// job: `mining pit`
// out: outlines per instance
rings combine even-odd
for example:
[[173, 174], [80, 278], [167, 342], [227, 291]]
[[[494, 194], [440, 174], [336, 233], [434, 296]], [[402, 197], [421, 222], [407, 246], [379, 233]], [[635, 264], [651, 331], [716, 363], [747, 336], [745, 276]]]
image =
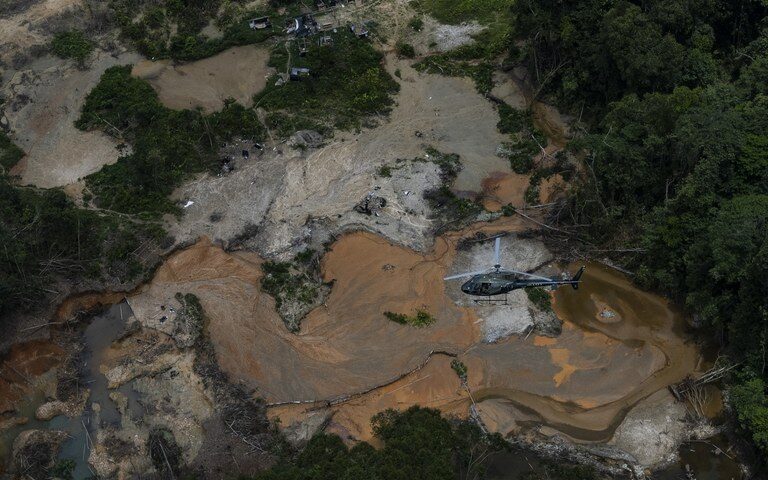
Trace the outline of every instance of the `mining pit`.
[[[522, 290], [509, 294], [504, 304], [482, 305], [460, 292], [461, 281], [443, 281], [447, 275], [491, 266], [494, 235], [502, 235], [502, 264], [553, 276], [579, 268], [543, 241], [539, 213], [528, 211], [534, 220], [496, 213], [506, 205], [522, 207], [530, 176], [512, 173], [496, 148], [508, 138], [497, 131], [498, 117], [492, 103], [476, 92], [471, 80], [418, 73], [409, 61], [386, 54], [386, 69], [401, 73], [401, 89], [390, 117], [358, 132], [340, 132], [308, 148], [292, 148], [289, 142], [267, 142], [263, 152], [239, 161], [233, 173], [200, 175], [173, 193], [185, 208], [180, 219], [166, 219], [177, 244], [150, 281], [129, 294], [108, 293], [70, 299], [59, 308], [57, 321], [71, 320], [79, 311], [92, 310], [87, 318], [50, 331], [50, 339], [19, 343], [3, 356], [0, 376], [0, 474], [12, 468], [26, 448], [45, 443], [53, 456], [77, 458], [77, 475], [125, 476], [152, 472], [147, 442], [161, 428], [181, 447], [184, 463], [223, 473], [236, 453], [243, 460], [240, 473], [254, 472], [268, 464], [267, 455], [253, 452], [260, 439], [240, 434], [226, 413], [264, 411], [297, 444], [323, 427], [348, 442], [373, 441], [370, 417], [387, 408], [403, 409], [417, 404], [476, 421], [489, 430], [541, 450], [565, 443], [580, 455], [595, 455], [620, 470], [621, 462], [643, 469], [671, 463], [682, 442], [714, 432], [690, 425], [687, 408], [667, 393], [667, 386], [702, 368], [702, 353], [685, 331], [686, 319], [668, 300], [638, 288], [624, 275], [597, 262], [589, 262], [579, 291], [565, 287], [550, 293], [552, 311], [536, 306]], [[217, 110], [227, 96], [246, 104], [267, 81], [266, 51], [259, 47], [240, 47], [186, 66], [143, 60], [133, 54], [99, 55], [86, 73], [45, 57], [3, 87], [12, 93], [27, 92], [39, 100], [5, 112], [28, 156], [17, 168], [22, 183], [45, 187], [76, 185], [80, 178], [117, 159], [116, 142], [98, 133], [76, 131], [72, 125], [83, 99], [102, 71], [112, 64], [136, 63], [133, 74], [149, 81], [168, 107]], [[297, 333], [290, 332], [275, 308], [275, 299], [261, 289], [266, 260], [289, 260], [308, 247], [319, 251], [321, 278], [331, 291], [304, 317]], [[459, 155], [463, 167], [451, 187], [456, 194], [481, 201], [487, 211], [453, 229], [437, 224], [423, 193], [440, 186], [440, 171], [424, 151], [427, 146]], [[535, 161], [554, 155], [569, 140], [568, 120], [551, 107], [531, 100], [521, 72], [497, 73], [494, 94], [513, 106], [533, 108], [535, 122], [550, 138]], [[476, 25], [451, 29], [430, 20], [421, 42], [439, 38], [451, 45], [467, 42]], [[182, 316], [178, 293], [196, 295], [206, 316], [197, 328]], [[423, 329], [394, 323], [383, 312], [409, 313], [427, 311], [436, 321]], [[540, 185], [539, 202], [551, 202], [568, 186], [561, 178], [553, 177]], [[376, 5], [396, 23], [411, 14], [403, 1]], [[371, 215], [354, 211], [354, 206], [371, 193], [387, 202]], [[450, 366], [455, 358], [467, 365], [467, 382], [463, 382]], [[83, 376], [77, 390], [70, 389], [73, 368]], [[729, 471], [730, 466], [715, 462], [706, 468]], [[379, 175], [381, 166], [391, 167], [391, 176]]]

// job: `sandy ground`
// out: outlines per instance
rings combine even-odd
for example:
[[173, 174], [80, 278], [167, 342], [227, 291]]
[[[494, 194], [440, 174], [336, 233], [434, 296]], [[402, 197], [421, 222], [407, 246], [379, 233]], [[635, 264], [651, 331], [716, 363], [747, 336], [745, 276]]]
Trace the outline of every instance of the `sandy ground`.
[[[454, 247], [462, 233], [439, 237], [432, 252], [425, 255], [393, 245], [369, 233], [354, 233], [340, 237], [323, 260], [324, 278], [335, 283], [326, 305], [316, 308], [304, 321], [300, 335], [289, 335], [274, 310], [271, 298], [259, 291], [260, 259], [252, 253], [228, 254], [204, 241], [169, 258], [147, 290], [130, 301], [137, 315], [160, 315], [159, 306], [178, 290], [198, 294], [210, 318], [210, 334], [223, 370], [254, 388], [271, 403], [325, 401], [337, 402], [332, 428], [351, 439], [370, 439], [369, 418], [384, 407], [403, 408], [416, 403], [442, 408], [447, 412], [466, 416], [470, 402], [467, 392], [460, 389], [446, 353], [458, 356], [469, 368], [469, 386], [475, 400], [489, 416], [488, 422], [506, 433], [541, 424], [543, 434], [563, 434], [580, 441], [607, 441], [627, 411], [642, 399], [695, 369], [696, 349], [682, 341], [677, 330], [683, 319], [661, 298], [635, 289], [628, 280], [611, 271], [590, 264], [582, 290], [560, 289], [555, 296], [556, 312], [566, 321], [560, 338], [513, 336], [493, 344], [482, 343], [482, 309], [457, 305], [447, 295], [443, 276], [454, 270]], [[416, 330], [387, 321], [381, 313], [386, 310], [408, 313], [424, 307], [439, 320], [431, 327]], [[540, 248], [510, 237], [509, 260], [531, 267], [540, 260], [534, 253]], [[307, 405], [274, 406], [271, 413], [287, 426], [303, 418]], [[474, 227], [463, 235], [482, 229], [490, 233], [524, 228], [515, 218]], [[606, 305], [620, 314], [621, 322], [599, 323], [597, 312]], [[344, 397], [385, 385], [347, 401]]]
[[0, 62], [11, 63], [14, 55], [27, 50], [34, 46], [46, 44], [50, 37], [50, 32], [45, 29], [46, 22], [53, 18], [69, 11], [75, 11], [80, 9], [82, 5], [82, 0], [44, 0], [35, 2], [31, 6], [15, 14], [0, 18]]
[[13, 174], [20, 175], [21, 183], [47, 188], [71, 184], [88, 175], [97, 171], [104, 165], [116, 162], [119, 157], [116, 140], [99, 131], [85, 132], [78, 130], [74, 125], [86, 96], [98, 82], [103, 72], [111, 66], [132, 63], [140, 58], [135, 54], [120, 54], [118, 58], [99, 51], [88, 70], [75, 69], [70, 63], [49, 57], [45, 57], [34, 62], [28, 70], [17, 72], [4, 89], [6, 96], [11, 99], [5, 110], [12, 132], [12, 137], [27, 154], [12, 170]]
[[169, 60], [157, 61], [143, 60], [135, 64], [132, 74], [149, 82], [158, 93], [161, 102], [169, 108], [178, 109], [190, 109], [198, 107], [209, 113], [221, 110], [226, 99], [231, 98], [246, 106], [251, 106], [253, 95], [263, 89], [269, 76], [273, 74], [273, 69], [266, 67], [270, 52], [266, 47], [251, 45], [232, 48], [212, 57], [184, 64], [175, 65]]
[[[338, 230], [365, 227], [399, 243], [422, 249], [428, 247], [432, 240], [424, 236], [431, 225], [426, 219], [426, 207], [421, 198], [423, 191], [440, 184], [436, 168], [430, 163], [409, 163], [403, 169], [393, 169], [392, 179], [382, 179], [376, 175], [380, 165], [396, 166], [398, 159], [424, 158], [424, 147], [432, 146], [443, 152], [460, 154], [463, 167], [454, 186], [457, 190], [479, 192], [483, 189], [482, 181], [493, 172], [507, 170], [507, 162], [495, 154], [497, 146], [506, 138], [495, 130], [498, 117], [491, 104], [476, 92], [472, 83], [466, 79], [420, 74], [403, 62], [388, 55], [387, 68], [392, 71], [399, 68], [402, 72], [401, 91], [391, 117], [376, 128], [363, 131], [359, 134], [339, 133], [322, 148], [306, 153], [279, 146], [223, 177], [206, 176], [180, 189], [175, 195], [180, 201], [193, 200], [195, 204], [187, 208], [180, 223], [170, 226], [178, 241], [190, 241], [202, 234], [216, 240], [229, 240], [247, 225], [261, 225], [264, 233], [255, 247], [261, 253], [270, 255], [285, 251], [309, 234], [307, 224], [310, 219], [327, 219]], [[367, 217], [350, 211], [367, 193], [374, 192], [388, 200], [389, 206], [380, 217]], [[209, 219], [215, 212], [227, 212], [221, 221], [212, 224]]]

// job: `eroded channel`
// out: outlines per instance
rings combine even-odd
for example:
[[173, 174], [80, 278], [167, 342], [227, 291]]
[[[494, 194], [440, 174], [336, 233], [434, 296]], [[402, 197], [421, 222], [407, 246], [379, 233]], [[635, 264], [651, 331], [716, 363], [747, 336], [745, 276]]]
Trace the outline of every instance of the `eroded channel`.
[[[506, 219], [439, 236], [432, 251], [422, 254], [361, 231], [341, 236], [325, 255], [322, 265], [324, 280], [334, 284], [330, 298], [307, 316], [298, 335], [289, 333], [275, 311], [273, 299], [260, 290], [262, 260], [254, 253], [229, 253], [204, 240], [169, 257], [149, 284], [123, 302], [94, 317], [83, 333], [85, 381], [90, 391], [83, 414], [70, 419], [61, 414], [48, 421], [35, 420], [34, 411], [46, 398], [45, 389], [27, 392], [15, 415], [29, 418], [27, 423], [6, 428], [2, 434], [3, 457], [8, 458], [11, 440], [25, 429], [59, 429], [68, 433], [60, 457], [77, 459], [77, 472], [88, 473], [88, 449], [97, 426], [120, 429], [121, 416], [142, 417], [141, 399], [128, 382], [121, 382], [118, 391], [129, 401], [120, 414], [105, 374], [114, 342], [123, 331], [126, 317], [134, 313], [143, 326], [160, 331], [175, 292], [195, 293], [208, 316], [207, 330], [220, 366], [233, 380], [246, 383], [272, 406], [268, 413], [287, 427], [321, 410], [329, 419], [328, 430], [350, 441], [372, 440], [369, 418], [385, 408], [405, 408], [416, 403], [466, 418], [473, 403], [487, 428], [508, 435], [534, 430], [545, 435], [562, 434], [577, 442], [607, 442], [632, 407], [695, 370], [701, 353], [685, 336], [683, 315], [661, 297], [637, 289], [624, 275], [590, 262], [581, 290], [559, 289], [553, 296], [554, 313], [564, 322], [560, 336], [511, 335], [490, 343], [483, 341], [483, 326], [490, 310], [455, 301], [455, 292], [442, 279], [465, 252], [457, 251], [458, 242], [471, 235], [507, 232], [508, 256], [541, 249], [514, 235], [524, 227], [515, 219]], [[384, 310], [407, 312], [423, 307], [437, 318], [436, 324], [422, 329], [396, 324], [383, 317]], [[451, 359], [458, 358], [468, 366], [468, 381], [465, 388], [451, 368]], [[522, 296], [509, 298], [511, 303], [526, 304]], [[550, 262], [543, 268], [563, 269]]]

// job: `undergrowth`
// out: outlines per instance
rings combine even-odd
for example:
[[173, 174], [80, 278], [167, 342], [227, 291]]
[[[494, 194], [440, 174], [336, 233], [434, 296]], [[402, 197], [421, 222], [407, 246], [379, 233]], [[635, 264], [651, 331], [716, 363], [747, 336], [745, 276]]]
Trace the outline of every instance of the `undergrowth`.
[[84, 62], [94, 49], [94, 44], [81, 30], [72, 30], [70, 31], [62, 32], [55, 35], [51, 43], [51, 49], [53, 53], [61, 58], [70, 58], [82, 63]]
[[0, 166], [7, 171], [15, 165], [24, 156], [24, 152], [10, 140], [10, 139], [4, 132], [0, 131]]
[[292, 300], [297, 300], [303, 303], [311, 303], [317, 297], [317, 289], [311, 285], [311, 279], [303, 272], [299, 270], [290, 262], [278, 262], [268, 261], [261, 264], [265, 275], [262, 279], [262, 289], [274, 297], [277, 308], [280, 308], [285, 301]]
[[[140, 53], [151, 58], [169, 58], [190, 61], [212, 56], [230, 47], [264, 42], [271, 37], [282, 34], [282, 27], [287, 19], [299, 13], [299, 2], [283, 2], [287, 8], [282, 13], [271, 1], [253, 8], [244, 0], [213, 0], [201, 1], [159, 0], [155, 2], [140, 0], [111, 0], [110, 3], [123, 36], [131, 41]], [[248, 20], [263, 16], [269, 16], [272, 24], [268, 29], [251, 29]], [[220, 31], [220, 36], [207, 36], [202, 30], [210, 24]]]
[[0, 242], [3, 246], [0, 256], [0, 316], [6, 313], [33, 310], [41, 306], [41, 300], [51, 293], [57, 293], [56, 284], [75, 285], [88, 281], [127, 282], [141, 277], [154, 267], [152, 258], [142, 256], [143, 246], [149, 243], [160, 243], [166, 234], [158, 224], [140, 221], [106, 212], [101, 212], [79, 208], [59, 189], [45, 190], [14, 185], [6, 175], [0, 175]]
[[[382, 66], [383, 57], [368, 40], [360, 39], [345, 30], [333, 35], [333, 46], [321, 46], [315, 41], [309, 41], [306, 56], [300, 56], [297, 42], [290, 42], [292, 67], [310, 68], [310, 75], [298, 81], [289, 81], [281, 86], [276, 84], [277, 78], [272, 78], [265, 89], [254, 96], [254, 104], [268, 111], [273, 118], [279, 118], [281, 123], [291, 122], [313, 124], [319, 123], [341, 129], [359, 128], [368, 117], [388, 114], [393, 104], [393, 96], [399, 89], [399, 85]], [[269, 64], [281, 71], [285, 71], [288, 61], [288, 54], [282, 44], [273, 48]], [[279, 112], [282, 117], [274, 117], [275, 112]]]
[[219, 144], [236, 136], [259, 140], [265, 132], [253, 109], [245, 108], [231, 99], [226, 101], [222, 111], [207, 115], [200, 110], [172, 110], [162, 105], [154, 89], [145, 81], [131, 76], [131, 66], [110, 67], [102, 76], [100, 82], [88, 95], [76, 126], [83, 130], [99, 129], [132, 145], [132, 152], [123, 156], [114, 164], [105, 166], [98, 172], [86, 177], [86, 185], [95, 196], [95, 203], [99, 207], [125, 213], [144, 214], [154, 218], [164, 213], [178, 212], [178, 208], [167, 196], [192, 174], [215, 168]]
[[481, 212], [482, 208], [479, 204], [468, 199], [458, 197], [451, 188], [455, 179], [462, 167], [459, 155], [455, 154], [446, 154], [431, 147], [427, 147], [425, 158], [417, 158], [413, 161], [431, 161], [440, 167], [441, 185], [425, 191], [422, 196], [430, 206], [436, 217], [441, 218], [444, 224], [468, 218]]
[[493, 72], [499, 59], [507, 55], [513, 50], [512, 20], [510, 8], [512, 4], [511, 0], [419, 0], [414, 3], [419, 11], [429, 14], [442, 23], [454, 25], [475, 20], [485, 28], [473, 37], [474, 42], [443, 53], [439, 53], [429, 56], [415, 65], [416, 70], [430, 73], [473, 78], [479, 93], [489, 93], [493, 86]]
[[422, 309], [417, 309], [415, 315], [410, 315], [388, 311], [384, 311], [384, 316], [391, 321], [404, 325], [408, 325], [419, 328], [426, 327], [434, 323], [436, 320], [430, 313]]
[[551, 296], [542, 288], [538, 287], [526, 287], [525, 290], [529, 300], [533, 303], [535, 307], [541, 311], [546, 312], [552, 312]]

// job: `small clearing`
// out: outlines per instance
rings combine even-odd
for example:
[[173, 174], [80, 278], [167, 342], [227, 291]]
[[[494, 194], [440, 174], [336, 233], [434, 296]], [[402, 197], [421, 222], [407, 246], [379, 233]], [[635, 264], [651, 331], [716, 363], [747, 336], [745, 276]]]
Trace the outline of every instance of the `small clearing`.
[[199, 107], [209, 114], [221, 110], [227, 98], [233, 98], [244, 106], [251, 106], [252, 96], [264, 88], [267, 80], [273, 73], [273, 69], [266, 67], [269, 56], [269, 50], [263, 46], [249, 45], [240, 47], [234, 47], [214, 56], [185, 64], [175, 65], [169, 60], [156, 61], [144, 60], [135, 64], [132, 74], [149, 82], [158, 93], [160, 101], [166, 106], [173, 109], [193, 109]]
[[13, 134], [12, 138], [27, 154], [10, 173], [21, 176], [21, 183], [46, 188], [65, 186], [101, 169], [103, 165], [115, 163], [119, 156], [116, 140], [99, 131], [84, 132], [74, 127], [74, 121], [78, 118], [86, 96], [98, 82], [103, 72], [111, 66], [128, 64], [139, 60], [138, 54], [125, 53], [115, 56], [99, 51], [87, 70], [79, 70], [66, 61], [45, 57], [33, 63], [28, 70], [17, 72], [3, 89], [6, 98], [12, 99], [4, 110]]

